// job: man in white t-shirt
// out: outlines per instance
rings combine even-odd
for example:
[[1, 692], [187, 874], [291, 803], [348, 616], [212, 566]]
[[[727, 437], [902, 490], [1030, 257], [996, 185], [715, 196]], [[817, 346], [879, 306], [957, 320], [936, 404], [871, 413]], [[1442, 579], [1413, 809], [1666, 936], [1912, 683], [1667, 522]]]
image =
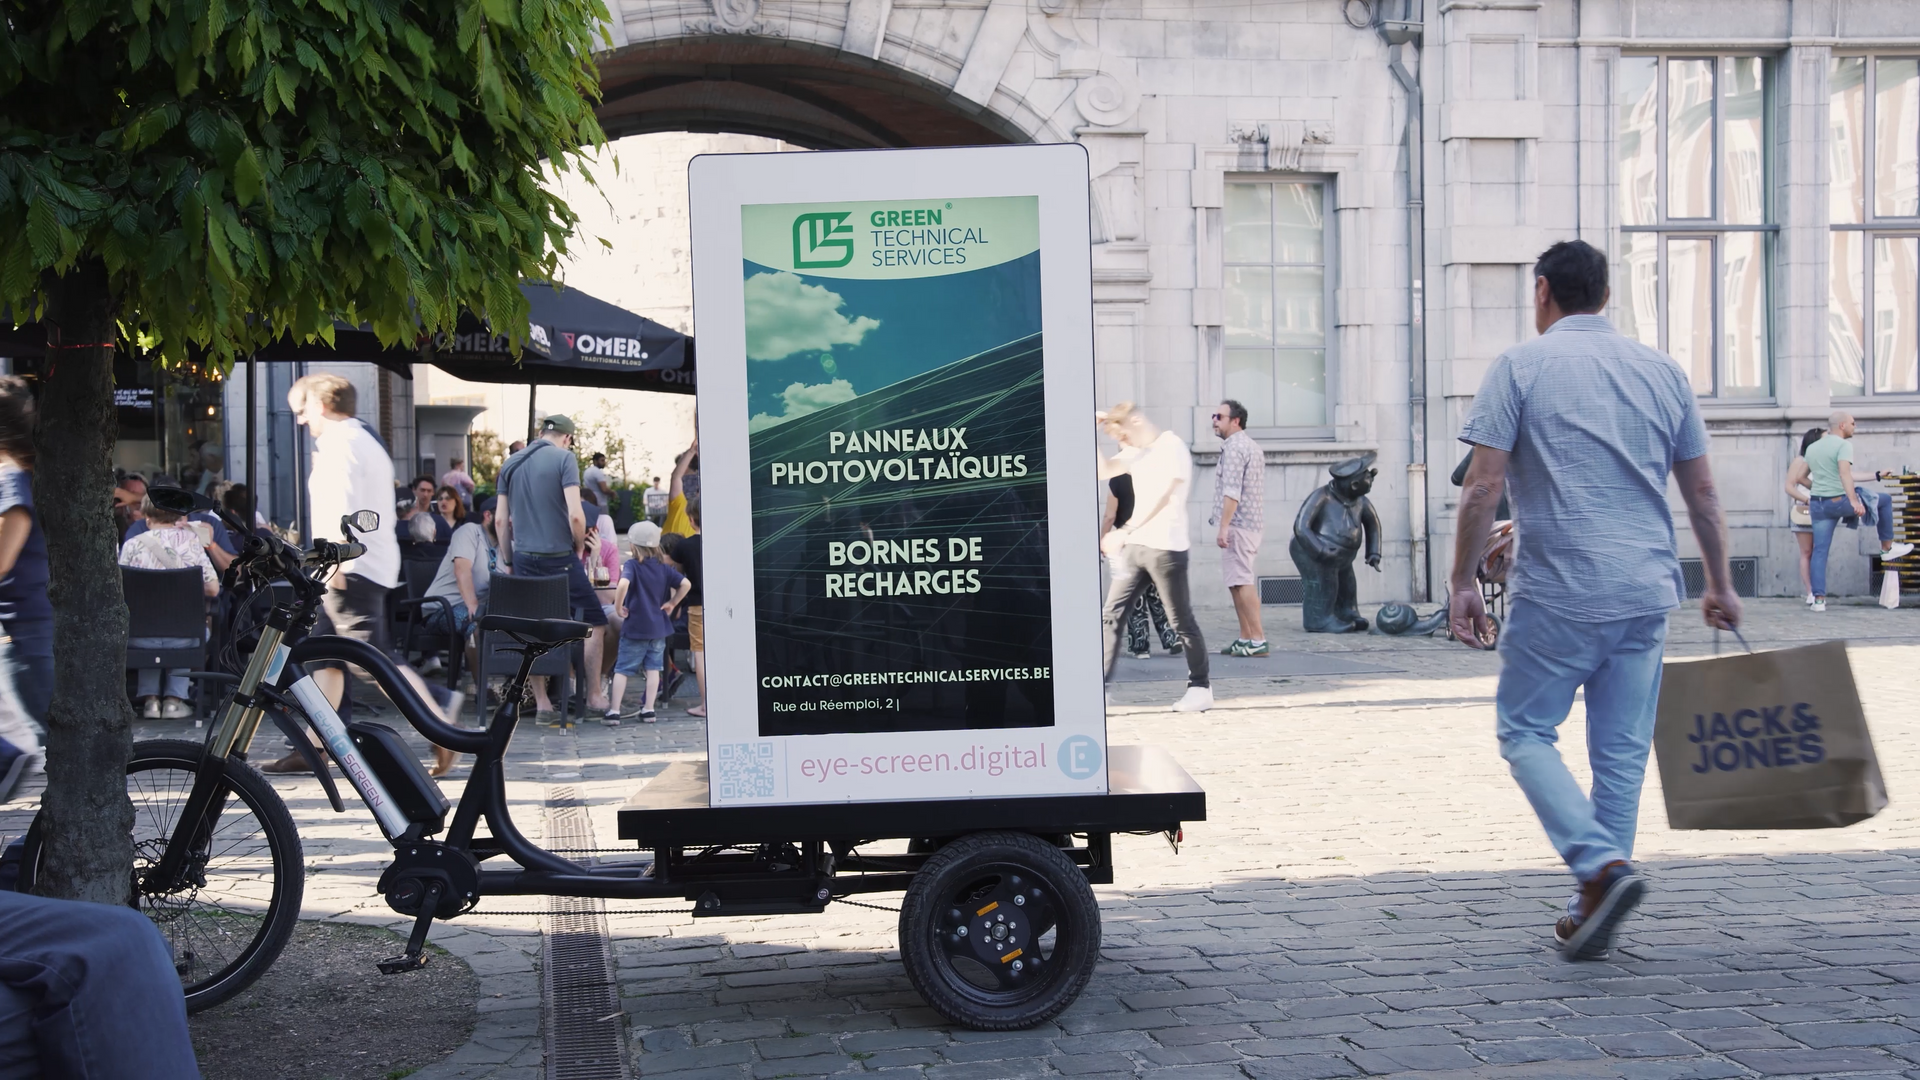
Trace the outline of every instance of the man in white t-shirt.
[[1189, 688], [1173, 709], [1185, 712], [1204, 711], [1212, 707], [1207, 648], [1192, 611], [1187, 573], [1190, 543], [1187, 507], [1192, 478], [1192, 458], [1187, 444], [1171, 431], [1162, 431], [1130, 403], [1120, 403], [1098, 419], [1123, 445], [1140, 450], [1125, 468], [1132, 478], [1135, 510], [1125, 526], [1107, 532], [1100, 545], [1116, 567], [1103, 618], [1105, 675], [1111, 679], [1124, 634], [1127, 615], [1138, 593], [1150, 581], [1158, 591], [1181, 642], [1189, 673]]
[[[357, 395], [351, 381], [329, 373], [308, 375], [296, 381], [288, 393], [289, 408], [315, 438], [308, 485], [310, 527], [315, 538], [343, 541], [342, 519], [360, 510], [377, 510], [384, 519], [393, 503], [395, 480], [392, 459], [370, 428], [356, 417]], [[397, 536], [383, 523], [353, 538], [367, 549], [362, 557], [341, 563], [329, 579], [314, 634], [353, 637], [392, 657], [386, 602], [388, 592], [399, 583], [401, 562]], [[421, 697], [434, 703], [449, 722], [455, 722], [463, 696], [427, 683], [398, 657], [393, 657], [401, 674]], [[323, 660], [306, 665], [317, 687], [339, 708], [345, 689], [345, 665]], [[304, 773], [310, 771], [299, 752], [261, 767], [268, 773]]]

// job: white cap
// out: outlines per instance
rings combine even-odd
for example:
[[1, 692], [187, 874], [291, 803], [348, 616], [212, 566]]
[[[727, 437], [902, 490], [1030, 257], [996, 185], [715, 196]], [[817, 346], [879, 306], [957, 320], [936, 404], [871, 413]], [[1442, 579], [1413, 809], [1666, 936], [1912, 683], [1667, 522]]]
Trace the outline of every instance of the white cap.
[[644, 548], [653, 548], [659, 545], [662, 534], [660, 527], [652, 522], [643, 520], [634, 523], [627, 532], [628, 542], [635, 547]]

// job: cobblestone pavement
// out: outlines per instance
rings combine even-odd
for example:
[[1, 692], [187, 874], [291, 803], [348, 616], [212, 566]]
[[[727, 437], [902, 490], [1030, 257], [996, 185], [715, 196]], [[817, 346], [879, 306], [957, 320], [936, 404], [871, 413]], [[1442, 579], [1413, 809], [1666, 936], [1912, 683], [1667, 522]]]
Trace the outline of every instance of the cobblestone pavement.
[[[1277, 625], [1297, 609], [1267, 609], [1275, 646], [1356, 661], [1379, 671], [1339, 676], [1266, 676], [1250, 661], [1217, 671], [1218, 709], [1200, 716], [1170, 713], [1178, 684], [1140, 681], [1116, 686], [1111, 741], [1165, 745], [1208, 790], [1210, 821], [1190, 824], [1177, 856], [1158, 837], [1115, 837], [1116, 885], [1099, 887], [1105, 941], [1102, 963], [1082, 999], [1055, 1022], [1025, 1033], [983, 1034], [951, 1029], [921, 1003], [899, 965], [892, 914], [837, 904], [823, 915], [693, 921], [676, 915], [610, 918], [635, 1072], [642, 1077], [921, 1076], [937, 1080], [1065, 1075], [1308, 1078], [1400, 1073], [1440, 1077], [1920, 1076], [1920, 811], [1902, 796], [1920, 786], [1920, 625], [1914, 612], [1837, 606], [1817, 617], [1790, 600], [1754, 603], [1747, 638], [1756, 649], [1846, 637], [1894, 805], [1846, 830], [1763, 834], [1670, 832], [1655, 777], [1648, 778], [1638, 856], [1655, 887], [1607, 963], [1567, 965], [1552, 953], [1550, 926], [1570, 885], [1493, 747], [1491, 698], [1498, 661], [1439, 640], [1309, 637]], [[675, 713], [658, 726], [527, 731], [516, 745], [518, 821], [532, 830], [546, 783], [572, 784], [591, 800], [600, 842], [611, 843], [616, 806], [669, 761], [703, 754], [703, 728]], [[479, 914], [435, 929], [434, 940], [468, 957], [482, 973], [482, 1023], [472, 1046], [418, 1076], [538, 1076], [537, 920]], [[384, 847], [366, 814], [331, 815], [312, 780], [278, 782], [295, 807], [312, 865], [307, 915], [392, 921], [372, 889]], [[1691, 609], [1675, 615], [1671, 655], [1704, 655], [1713, 645]], [[1576, 754], [1584, 737], [1578, 706], [1562, 741]], [[1226, 629], [1231, 617], [1220, 606], [1202, 612], [1204, 627]]]

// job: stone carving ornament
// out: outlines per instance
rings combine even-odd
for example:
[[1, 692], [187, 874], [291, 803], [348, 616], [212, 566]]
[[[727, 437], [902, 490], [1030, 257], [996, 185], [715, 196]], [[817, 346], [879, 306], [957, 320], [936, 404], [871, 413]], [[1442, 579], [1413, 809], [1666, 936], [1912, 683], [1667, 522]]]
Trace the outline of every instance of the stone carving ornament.
[[687, 33], [698, 35], [736, 34], [775, 37], [784, 36], [778, 28], [759, 21], [762, 7], [761, 0], [709, 0], [713, 18], [687, 21], [686, 28]]

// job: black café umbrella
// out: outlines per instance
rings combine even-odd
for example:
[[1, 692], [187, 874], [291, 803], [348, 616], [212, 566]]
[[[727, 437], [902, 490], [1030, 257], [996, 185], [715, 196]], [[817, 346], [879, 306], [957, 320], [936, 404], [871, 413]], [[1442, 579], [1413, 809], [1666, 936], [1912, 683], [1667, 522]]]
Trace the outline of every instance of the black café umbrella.
[[692, 394], [696, 386], [693, 339], [630, 311], [568, 287], [530, 281], [519, 286], [529, 302], [529, 323], [517, 356], [511, 349], [508, 337], [471, 316], [463, 316], [454, 334], [438, 334], [413, 349], [383, 348], [370, 328], [336, 327], [334, 345], [279, 343], [258, 353], [259, 360], [357, 360], [377, 363], [410, 377], [409, 364], [425, 361], [456, 377], [475, 382], [585, 386]]
[[[370, 328], [336, 325], [334, 343], [280, 341], [259, 351], [253, 358], [265, 362], [372, 362], [410, 380], [412, 363], [427, 362], [459, 378], [476, 382], [603, 387], [683, 394], [696, 393], [694, 339], [642, 316], [572, 288], [529, 281], [519, 286], [530, 303], [528, 326], [517, 358], [510, 350], [507, 335], [495, 333], [477, 318], [464, 315], [454, 335], [437, 335], [414, 348], [384, 347]], [[46, 352], [45, 334], [38, 324], [15, 325], [4, 309], [0, 309], [0, 355], [38, 357]]]

